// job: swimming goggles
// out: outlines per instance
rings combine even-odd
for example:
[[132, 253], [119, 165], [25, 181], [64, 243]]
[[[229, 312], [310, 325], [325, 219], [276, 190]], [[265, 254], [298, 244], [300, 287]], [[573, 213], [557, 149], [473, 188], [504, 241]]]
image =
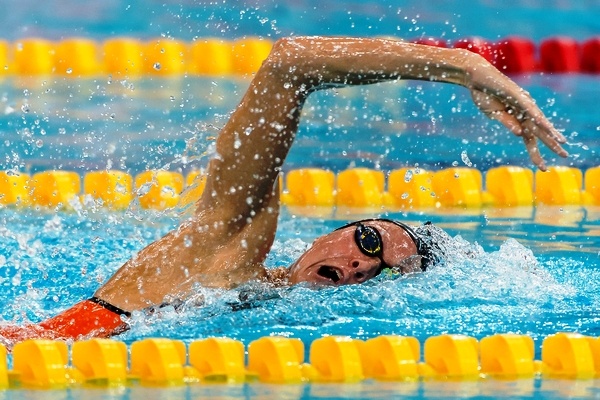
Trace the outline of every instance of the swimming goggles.
[[378, 274], [385, 268], [395, 269], [383, 260], [383, 241], [380, 233], [378, 229], [369, 225], [364, 225], [365, 222], [378, 222], [380, 221], [392, 223], [402, 228], [408, 235], [415, 244], [417, 248], [417, 254], [421, 256], [421, 269], [424, 271], [430, 263], [430, 250], [423, 240], [419, 238], [413, 229], [407, 225], [400, 222], [387, 219], [367, 219], [356, 221], [343, 226], [335, 230], [344, 229], [348, 227], [355, 226], [354, 239], [357, 246], [362, 253], [370, 257], [377, 257], [381, 262]]

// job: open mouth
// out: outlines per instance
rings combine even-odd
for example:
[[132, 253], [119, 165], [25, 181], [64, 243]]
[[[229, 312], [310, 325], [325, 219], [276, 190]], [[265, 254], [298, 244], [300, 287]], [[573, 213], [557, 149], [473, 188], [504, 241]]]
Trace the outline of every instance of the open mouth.
[[330, 280], [334, 283], [338, 282], [342, 279], [342, 275], [340, 271], [336, 268], [330, 266], [324, 265], [318, 269], [317, 273], [318, 275]]

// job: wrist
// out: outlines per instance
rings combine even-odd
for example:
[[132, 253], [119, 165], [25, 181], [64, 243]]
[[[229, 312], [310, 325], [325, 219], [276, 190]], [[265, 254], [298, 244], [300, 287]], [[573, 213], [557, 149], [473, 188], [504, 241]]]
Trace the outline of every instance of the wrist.
[[455, 62], [448, 65], [448, 75], [450, 79], [446, 82], [457, 84], [465, 87], [470, 88], [472, 84], [474, 74], [480, 69], [484, 68], [487, 62], [484, 58], [477, 54], [464, 49], [452, 49], [456, 53], [450, 59]]

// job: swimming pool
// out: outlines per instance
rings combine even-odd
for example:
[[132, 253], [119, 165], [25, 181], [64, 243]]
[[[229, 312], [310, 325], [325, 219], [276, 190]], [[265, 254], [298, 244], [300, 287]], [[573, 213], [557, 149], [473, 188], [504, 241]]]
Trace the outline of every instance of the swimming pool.
[[[474, 260], [457, 257], [450, 264], [410, 278], [385, 277], [359, 286], [315, 290], [300, 286], [269, 293], [267, 299], [256, 301], [254, 307], [232, 311], [241, 291], [198, 290], [206, 299], [206, 307], [163, 308], [152, 316], [135, 312], [131, 320], [132, 329], [118, 338], [129, 344], [144, 338], [160, 336], [185, 340], [224, 335], [247, 344], [260, 337], [279, 335], [301, 339], [308, 344], [325, 335], [349, 335], [360, 340], [387, 334], [414, 336], [420, 340], [446, 333], [460, 333], [478, 338], [508, 332], [529, 335], [534, 339], [539, 360], [541, 341], [547, 336], [562, 330], [597, 336], [598, 269], [600, 208], [593, 206], [540, 206], [535, 207], [426, 209], [407, 212], [351, 209], [284, 209], [274, 249], [268, 260], [268, 266], [289, 265], [314, 239], [347, 221], [376, 213], [414, 223], [430, 220], [462, 239], [455, 239], [478, 255]], [[169, 90], [163, 92], [156, 108], [140, 104], [140, 98], [154, 98], [143, 91], [154, 92], [157, 81], [136, 83], [136, 99], [121, 95], [102, 97], [96, 106], [62, 88], [38, 99], [34, 88], [30, 89], [29, 111], [9, 113], [7, 125], [32, 126], [29, 146], [19, 151], [19, 163], [33, 172], [51, 167], [82, 172], [118, 165], [129, 171], [168, 166], [185, 171], [205, 161], [206, 136], [214, 134], [214, 128], [196, 128], [192, 123], [218, 124], [230, 104], [203, 103], [205, 117], [181, 115], [169, 97]], [[181, 218], [177, 212], [153, 212], [133, 205], [125, 212], [90, 206], [63, 211], [6, 208], [2, 210], [3, 302], [20, 306], [4, 308], [3, 319], [12, 322], [39, 321], [90, 295], [109, 275], [139, 249], [166, 233]], [[333, 142], [318, 151], [326, 153], [315, 166], [339, 170], [354, 164], [354, 156], [335, 146], [339, 136], [359, 138], [361, 150], [366, 147], [360, 134], [368, 129], [373, 138], [381, 133], [371, 127], [357, 128], [345, 120], [333, 129], [318, 120], [345, 114], [347, 103], [356, 111], [374, 94], [369, 90], [388, 91], [390, 97], [405, 98], [408, 93], [430, 93], [407, 85], [392, 85], [314, 98], [307, 107], [308, 117], [318, 121], [306, 125], [291, 160], [293, 167], [305, 166], [316, 143]], [[448, 148], [441, 137], [427, 137], [417, 121], [415, 127], [381, 142], [368, 141], [370, 156], [358, 158], [355, 164], [388, 170], [401, 165], [417, 163], [431, 169], [446, 167], [461, 159], [423, 160], [418, 150], [423, 140]], [[463, 392], [464, 385], [452, 388], [427, 385], [387, 387], [388, 392], [368, 384], [348, 390], [348, 396], [402, 393], [417, 397], [426, 395], [444, 397], [447, 390], [457, 390], [457, 396], [481, 395], [487, 390], [484, 382]], [[36, 100], [48, 107], [47, 116], [63, 109], [74, 122], [69, 130], [88, 133], [90, 140], [61, 132], [62, 123], [39, 115]], [[245, 82], [203, 80], [178, 81], [178, 87], [228, 87], [228, 93], [239, 93]], [[370, 111], [374, 114], [397, 113], [403, 121], [410, 121], [410, 107], [396, 101], [390, 107]], [[506, 146], [506, 158], [527, 161], [520, 148]], [[162, 131], [166, 138], [149, 140], [134, 131], [133, 126], [147, 132]], [[584, 93], [589, 77], [565, 77]], [[404, 149], [397, 155], [375, 156], [386, 145]], [[170, 117], [172, 123], [153, 120], [151, 129], [148, 122], [156, 112]], [[315, 388], [295, 388], [298, 397], [311, 397]], [[112, 118], [103, 111], [107, 98], [119, 117]], [[488, 129], [496, 129], [474, 115], [468, 118], [471, 126], [482, 123]], [[539, 380], [524, 393], [538, 394], [543, 390]], [[268, 390], [224, 387], [225, 393]], [[486, 165], [486, 158], [477, 159], [475, 150], [469, 157], [476, 166]], [[582, 169], [592, 161], [583, 156], [575, 160]], [[336, 398], [335, 389], [324, 387], [320, 393]], [[120, 102], [137, 104], [128, 115]], [[189, 126], [189, 132], [177, 132], [173, 127]], [[94, 87], [90, 82], [78, 81], [76, 85]], [[54, 143], [71, 140], [65, 148]], [[99, 144], [112, 150], [97, 152]], [[195, 143], [186, 142], [188, 135], [196, 138]], [[459, 136], [440, 128], [448, 137]], [[66, 104], [81, 101], [73, 109]], [[584, 126], [592, 121], [573, 121]], [[325, 108], [334, 110], [320, 117]], [[409, 133], [421, 138], [415, 143]], [[13, 84], [8, 89], [20, 94]], [[186, 391], [208, 390], [189, 387]], [[464, 143], [463, 137], [450, 139]], [[119, 91], [130, 91], [121, 84]]]
[[[199, 289], [206, 307], [163, 308], [152, 315], [133, 313], [131, 330], [118, 338], [128, 344], [147, 337], [170, 337], [189, 341], [210, 336], [226, 336], [247, 343], [263, 336], [279, 335], [301, 339], [307, 344], [325, 335], [349, 335], [360, 340], [388, 334], [413, 336], [421, 340], [445, 333], [459, 333], [480, 338], [496, 333], [513, 332], [533, 337], [538, 360], [542, 338], [563, 330], [598, 337], [599, 266], [600, 238], [597, 206], [540, 206], [509, 208], [433, 209], [402, 211], [339, 209], [319, 213], [284, 208], [269, 266], [289, 265], [313, 239], [350, 220], [377, 213], [415, 223], [431, 220], [458, 237], [456, 241], [477, 256], [469, 260], [457, 254], [444, 268], [436, 268], [421, 275], [402, 278], [385, 276], [364, 285], [316, 290], [301, 286], [273, 291], [249, 308], [234, 311], [241, 290], [225, 291]], [[114, 167], [134, 174], [147, 169], [165, 168], [186, 173], [206, 162], [208, 147], [247, 85], [247, 80], [197, 77], [126, 80], [58, 78], [35, 80], [7, 77], [1, 82], [0, 125], [5, 146], [11, 146], [2, 167], [31, 173], [49, 169], [73, 170], [82, 173]], [[308, 102], [300, 134], [285, 169], [313, 166], [339, 171], [356, 165], [388, 171], [405, 165], [437, 170], [455, 165], [471, 165], [483, 171], [500, 164], [530, 165], [524, 151], [506, 131], [476, 114], [466, 93], [458, 88], [425, 83], [394, 83], [318, 94]], [[92, 206], [66, 211], [3, 208], [0, 250], [3, 320], [19, 323], [44, 319], [90, 295], [111, 273], [143, 246], [165, 234], [181, 217], [175, 212], [153, 212], [133, 206], [123, 213]], [[599, 82], [597, 77], [582, 75], [547, 76], [533, 75], [515, 78], [528, 89], [558, 126], [567, 130], [572, 158], [548, 161], [585, 170], [598, 164], [597, 122], [595, 118], [595, 95]], [[475, 397], [498, 394], [498, 389], [471, 383], [406, 386], [367, 383], [349, 387], [293, 387], [189, 388], [160, 392], [164, 397], [205, 395], [212, 389], [225, 396], [353, 397], [398, 395]], [[562, 395], [551, 381], [533, 381], [506, 389], [526, 396]], [[594, 393], [594, 383], [561, 385], [582, 396]], [[226, 35], [244, 34], [244, 24], [259, 17], [253, 14]], [[148, 396], [143, 388], [116, 396]], [[180, 13], [176, 5], [169, 4], [165, 19]], [[430, 33], [438, 25], [422, 25]], [[332, 33], [355, 33], [341, 29]], [[339, 22], [350, 24], [349, 16]], [[334, 21], [337, 13], [326, 14]], [[107, 29], [104, 34], [122, 31]]]

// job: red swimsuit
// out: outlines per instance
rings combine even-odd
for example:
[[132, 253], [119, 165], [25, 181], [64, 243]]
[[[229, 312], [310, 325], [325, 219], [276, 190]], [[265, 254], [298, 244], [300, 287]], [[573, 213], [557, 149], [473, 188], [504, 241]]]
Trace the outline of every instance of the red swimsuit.
[[49, 339], [74, 339], [94, 337], [107, 337], [127, 330], [127, 324], [122, 320], [121, 315], [129, 317], [130, 313], [112, 305], [96, 297], [82, 301], [58, 315], [34, 325], [16, 326], [12, 325], [0, 326], [0, 342], [3, 338], [9, 344], [28, 339], [40, 338]]

